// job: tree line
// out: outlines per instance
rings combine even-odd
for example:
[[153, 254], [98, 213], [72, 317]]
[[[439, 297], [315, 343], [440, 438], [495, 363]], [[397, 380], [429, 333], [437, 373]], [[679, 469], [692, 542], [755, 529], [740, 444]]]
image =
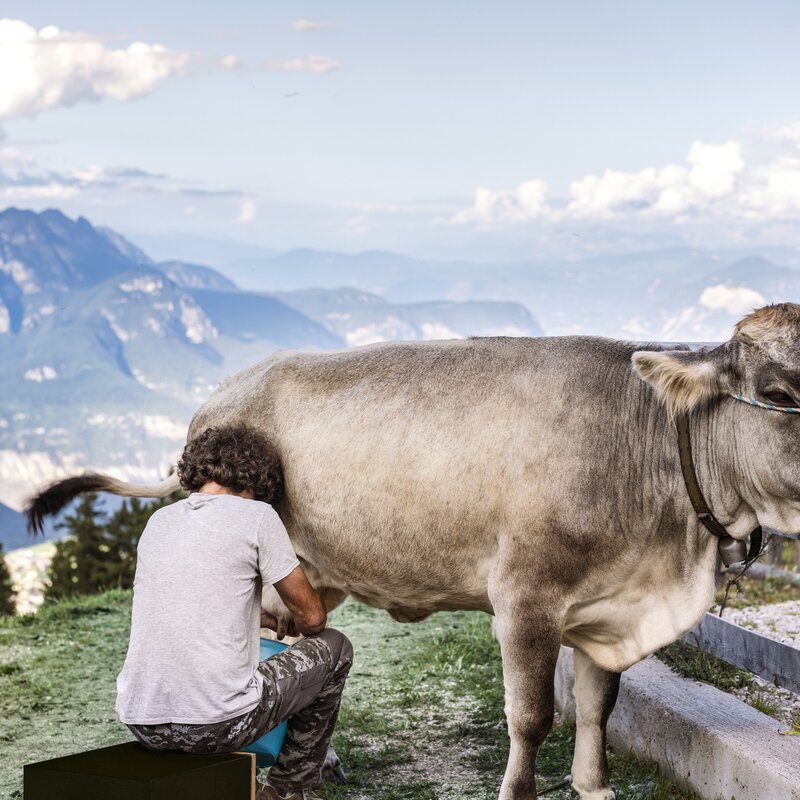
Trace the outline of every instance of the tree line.
[[[150, 516], [158, 509], [184, 497], [179, 491], [164, 498], [143, 502], [137, 498], [123, 500], [121, 506], [110, 515], [98, 508], [98, 494], [93, 492], [83, 494], [72, 512], [56, 525], [57, 529], [66, 531], [66, 535], [56, 543], [56, 551], [50, 566], [49, 584], [45, 589], [45, 603], [73, 596], [90, 594], [112, 588], [132, 588], [135, 574], [137, 544]], [[0, 545], [0, 614], [14, 614], [15, 610], [12, 587]]]

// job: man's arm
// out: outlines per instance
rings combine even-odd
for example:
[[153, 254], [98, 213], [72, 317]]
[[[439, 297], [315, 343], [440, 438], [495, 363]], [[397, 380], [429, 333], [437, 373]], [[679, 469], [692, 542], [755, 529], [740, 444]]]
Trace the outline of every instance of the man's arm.
[[327, 615], [325, 607], [320, 596], [309, 582], [301, 566], [297, 566], [284, 578], [273, 584], [281, 599], [294, 618], [295, 626], [298, 632], [306, 635], [317, 634], [325, 628], [327, 620]]

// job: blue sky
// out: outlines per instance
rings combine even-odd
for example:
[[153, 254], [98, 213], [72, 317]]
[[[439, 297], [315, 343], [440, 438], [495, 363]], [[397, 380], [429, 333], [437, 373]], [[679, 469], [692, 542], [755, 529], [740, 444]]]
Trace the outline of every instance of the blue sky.
[[[244, 241], [278, 249], [304, 245], [346, 250], [384, 248], [443, 257], [516, 257], [536, 252], [570, 254], [577, 236], [588, 250], [671, 242], [797, 246], [800, 203], [799, 5], [788, 2], [490, 2], [228, 2], [57, 3], [5, 1], [0, 14], [33, 27], [8, 26], [0, 41], [3, 77], [0, 83], [0, 203], [35, 208], [55, 206], [130, 234], [180, 233]], [[138, 57], [126, 50], [132, 42], [146, 43]]]

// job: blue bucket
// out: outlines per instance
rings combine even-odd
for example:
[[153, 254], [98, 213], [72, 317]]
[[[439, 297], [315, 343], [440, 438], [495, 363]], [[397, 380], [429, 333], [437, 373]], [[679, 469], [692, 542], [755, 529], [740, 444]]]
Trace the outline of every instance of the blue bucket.
[[[265, 734], [261, 738], [240, 750], [256, 754], [256, 763], [259, 768], [272, 766], [276, 762], [282, 746], [288, 724], [285, 721]], [[263, 637], [260, 641], [260, 661], [265, 660], [286, 649], [287, 645]]]

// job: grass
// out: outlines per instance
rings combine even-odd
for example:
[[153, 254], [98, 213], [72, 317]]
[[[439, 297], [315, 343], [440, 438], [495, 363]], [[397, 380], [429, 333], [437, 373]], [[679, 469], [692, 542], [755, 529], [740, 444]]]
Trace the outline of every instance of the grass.
[[[334, 623], [347, 632], [356, 644], [357, 661], [349, 683], [334, 743], [343, 761], [351, 766], [351, 782], [345, 787], [329, 787], [323, 794], [325, 800], [383, 797], [412, 798], [496, 798], [509, 750], [503, 710], [503, 684], [499, 650], [486, 615], [464, 613], [436, 615], [422, 624], [401, 627], [387, 622], [388, 618], [350, 602], [337, 612]], [[657, 769], [632, 757], [611, 755], [610, 764], [618, 800], [687, 800], [695, 796], [682, 792]], [[536, 766], [540, 789], [559, 782], [570, 769], [574, 744], [574, 725], [564, 724], [555, 726], [539, 751]], [[386, 734], [393, 737], [396, 745], [390, 764], [376, 754], [375, 722]], [[384, 631], [366, 647], [355, 620], [368, 619], [370, 631]], [[420, 784], [419, 793], [396, 787], [397, 794], [383, 794], [381, 784], [399, 787], [407, 776]], [[367, 784], [361, 767], [381, 772], [378, 786], [372, 773]], [[547, 795], [553, 799], [573, 797], [567, 789]], [[436, 780], [433, 788], [425, 781]]]
[[[325, 787], [324, 800], [496, 800], [509, 749], [503, 714], [503, 688], [499, 651], [485, 615], [467, 613], [439, 614], [418, 625], [398, 625], [382, 612], [348, 601], [332, 615], [332, 624], [346, 632], [355, 643], [356, 659], [347, 687], [333, 743], [351, 779], [346, 785]], [[93, 596], [45, 606], [35, 615], [0, 620], [0, 714], [4, 722], [0, 735], [3, 758], [0, 762], [0, 797], [21, 800], [22, 764], [130, 740], [130, 732], [115, 718], [115, 678], [122, 664], [128, 642], [131, 592], [115, 590]], [[653, 767], [642, 764], [632, 757], [611, 755], [610, 763], [618, 800], [691, 800]], [[540, 788], [557, 782], [570, 770], [575, 728], [565, 723], [554, 728], [540, 750], [538, 765]], [[555, 800], [570, 798], [568, 789], [547, 795]]]
[[[785, 721], [785, 715], [780, 705], [771, 694], [768, 687], [757, 690], [758, 685], [751, 674], [682, 641], [677, 641], [658, 651], [655, 655], [667, 664], [675, 671], [684, 677], [708, 683], [723, 691], [736, 694], [735, 690], [743, 689], [747, 691], [736, 696], [757, 710], [778, 720]], [[800, 728], [800, 711], [788, 719], [788, 723], [791, 729]]]
[[735, 689], [751, 687], [754, 682], [751, 674], [735, 667], [718, 658], [681, 641], [677, 641], [657, 651], [656, 655], [676, 672], [685, 677], [708, 683], [724, 691], [730, 692]]
[[791, 735], [800, 735], [800, 709], [794, 711], [789, 714], [788, 722]]
[[748, 697], [748, 704], [760, 712], [773, 717], [779, 717], [781, 711], [780, 706], [776, 703], [766, 694], [762, 692], [757, 692]]
[[14, 800], [22, 797], [22, 764], [43, 760], [72, 752], [118, 743], [132, 738], [128, 730], [114, 717], [115, 678], [124, 659], [129, 634], [130, 592], [115, 590], [84, 598], [45, 606], [37, 614], [0, 619], [0, 717], [3, 721], [0, 736], [3, 758], [0, 764], [0, 796]]
[[[745, 575], [739, 582], [741, 589], [734, 585], [730, 591], [727, 603], [727, 608], [742, 608], [761, 605], [779, 603], [792, 600], [800, 600], [800, 586], [796, 586], [776, 578], [770, 577], [760, 580]], [[715, 598], [718, 605], [722, 602], [724, 595], [724, 585], [716, 594]]]

